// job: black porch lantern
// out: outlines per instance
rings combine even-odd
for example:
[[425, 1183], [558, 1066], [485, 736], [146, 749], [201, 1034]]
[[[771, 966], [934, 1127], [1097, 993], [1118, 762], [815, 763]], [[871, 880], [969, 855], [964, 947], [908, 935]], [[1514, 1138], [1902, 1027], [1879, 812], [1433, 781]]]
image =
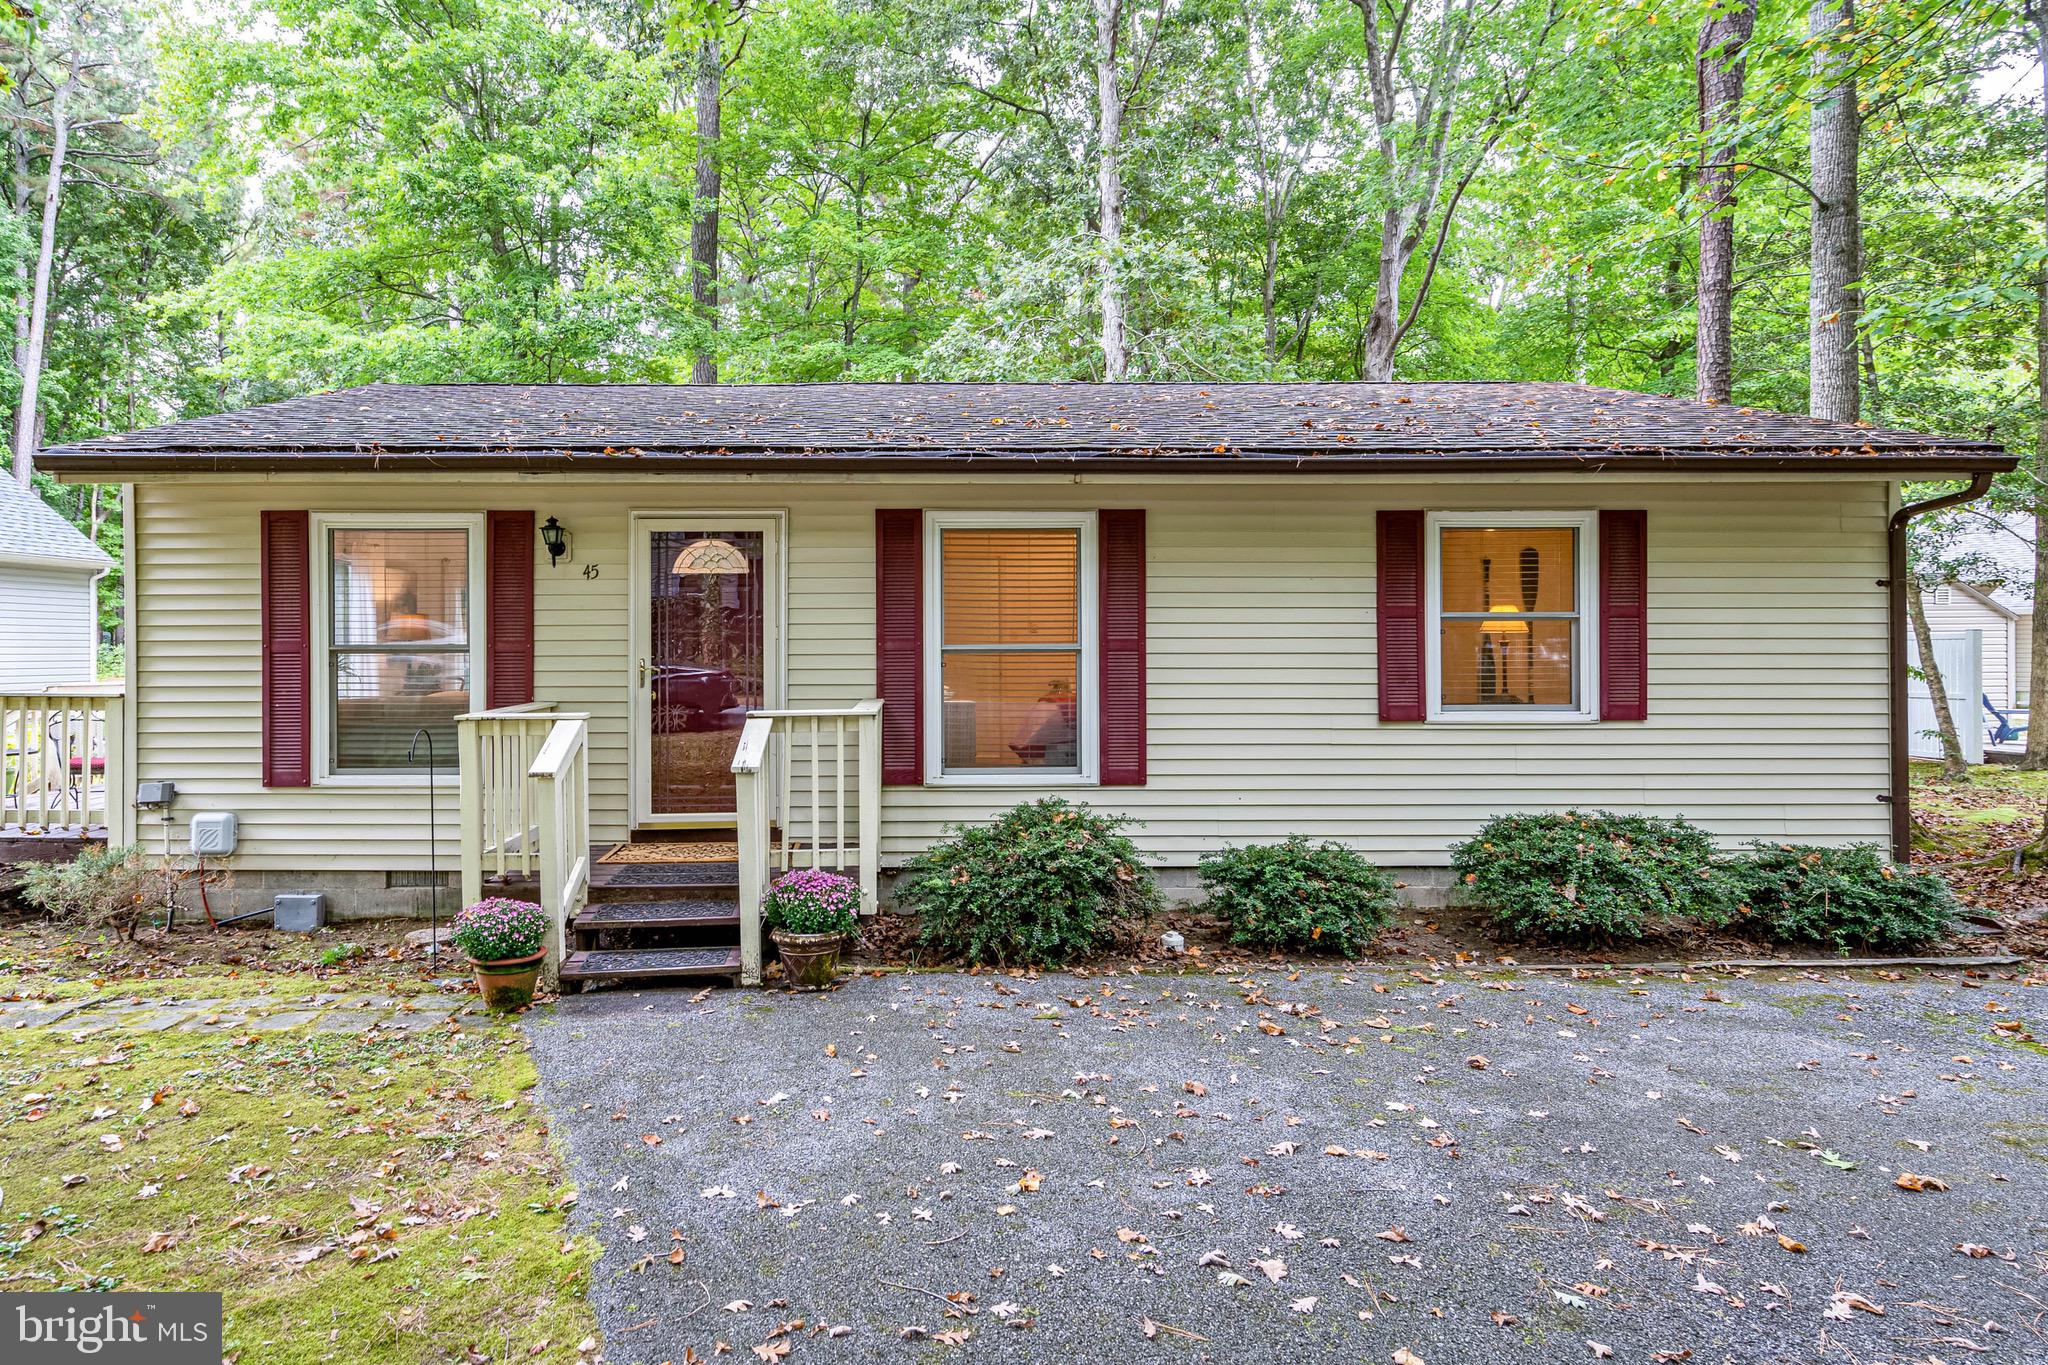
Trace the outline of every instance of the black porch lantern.
[[539, 528], [539, 535], [549, 555], [551, 568], [567, 551], [567, 531], [552, 514]]

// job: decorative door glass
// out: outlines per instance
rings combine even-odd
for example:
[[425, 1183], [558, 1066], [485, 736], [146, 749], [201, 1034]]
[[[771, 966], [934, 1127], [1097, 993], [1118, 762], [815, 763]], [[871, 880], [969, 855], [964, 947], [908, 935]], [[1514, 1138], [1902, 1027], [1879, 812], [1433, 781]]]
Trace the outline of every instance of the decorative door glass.
[[766, 707], [765, 533], [714, 529], [650, 531], [647, 662], [651, 814], [656, 815], [716, 814], [736, 811], [735, 787], [730, 768], [748, 710]]

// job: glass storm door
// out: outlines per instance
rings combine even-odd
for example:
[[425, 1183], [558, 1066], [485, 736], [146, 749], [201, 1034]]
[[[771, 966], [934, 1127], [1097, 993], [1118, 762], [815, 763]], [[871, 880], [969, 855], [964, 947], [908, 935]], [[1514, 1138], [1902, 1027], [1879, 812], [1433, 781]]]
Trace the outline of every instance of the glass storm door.
[[635, 521], [636, 738], [640, 763], [635, 822], [646, 825], [683, 826], [730, 823], [736, 816], [735, 784], [730, 768], [748, 711], [773, 706], [777, 598], [775, 524], [762, 519], [706, 517]]

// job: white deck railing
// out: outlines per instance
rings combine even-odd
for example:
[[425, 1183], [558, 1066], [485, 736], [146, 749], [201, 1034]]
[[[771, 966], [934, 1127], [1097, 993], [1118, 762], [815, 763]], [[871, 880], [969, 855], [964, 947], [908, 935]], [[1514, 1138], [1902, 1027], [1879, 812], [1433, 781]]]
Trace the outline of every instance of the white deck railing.
[[[849, 861], [856, 865], [864, 915], [877, 908], [881, 799], [881, 701], [873, 698], [848, 709], [750, 711], [732, 765], [736, 786], [742, 969], [743, 984], [758, 984], [761, 978], [761, 901], [772, 875], [802, 866], [845, 872]], [[849, 795], [855, 816], [849, 829]]]
[[0, 825], [0, 830], [27, 836], [104, 833], [110, 847], [133, 841], [133, 822], [124, 767], [125, 697], [120, 683], [103, 684], [78, 684], [35, 692], [0, 693]]
[[462, 875], [461, 898], [465, 906], [482, 898], [485, 879], [538, 883], [540, 902], [554, 926], [550, 971], [558, 969], [567, 952], [566, 927], [587, 899], [589, 859], [588, 713], [556, 711], [549, 703], [526, 703], [457, 717]]
[[541, 901], [554, 926], [553, 963], [557, 969], [567, 959], [567, 923], [581, 910], [587, 898], [590, 868], [588, 729], [586, 714], [560, 715], [529, 770], [538, 794], [536, 821], [541, 832], [539, 854]]

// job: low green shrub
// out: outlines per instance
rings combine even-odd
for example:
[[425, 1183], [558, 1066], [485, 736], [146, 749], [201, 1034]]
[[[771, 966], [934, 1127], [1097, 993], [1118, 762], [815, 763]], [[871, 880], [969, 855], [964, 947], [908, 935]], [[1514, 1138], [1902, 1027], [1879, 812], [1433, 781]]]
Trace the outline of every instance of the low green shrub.
[[1942, 936], [1957, 906], [1947, 882], [1933, 873], [1915, 872], [1891, 862], [1873, 845], [1838, 848], [1759, 842], [1727, 864], [1728, 908], [1723, 919], [1758, 931], [1775, 940], [1827, 943], [1839, 951], [1905, 949]]
[[925, 948], [980, 964], [1056, 967], [1105, 945], [1123, 926], [1150, 916], [1160, 905], [1159, 891], [1133, 842], [1121, 832], [1135, 822], [1052, 797], [1015, 806], [987, 826], [949, 826], [949, 837], [906, 863], [895, 894], [900, 906], [921, 914], [920, 941]]
[[69, 862], [24, 864], [19, 868], [22, 897], [54, 918], [86, 926], [114, 929], [130, 940], [147, 910], [163, 904], [163, 885], [137, 847], [124, 847], [88, 847]]
[[1397, 903], [1392, 878], [1367, 858], [1338, 842], [1311, 844], [1304, 836], [1294, 835], [1277, 844], [1227, 848], [1202, 855], [1199, 875], [1207, 894], [1207, 908], [1228, 921], [1232, 942], [1271, 949], [1330, 952], [1355, 957], [1392, 918]]
[[1664, 919], [1691, 915], [1714, 915], [1722, 904], [1723, 879], [1715, 866], [1715, 849], [1706, 832], [1682, 820], [1598, 812], [1568, 811], [1554, 814], [1524, 813], [1498, 816], [1453, 850], [1453, 867], [1468, 898], [1490, 911], [1497, 925], [1516, 936], [1565, 939], [1639, 939]]
[[772, 882], [763, 899], [764, 917], [768, 928], [794, 934], [854, 934], [858, 928], [856, 917], [861, 897], [859, 885], [849, 878], [820, 869], [796, 869]]

